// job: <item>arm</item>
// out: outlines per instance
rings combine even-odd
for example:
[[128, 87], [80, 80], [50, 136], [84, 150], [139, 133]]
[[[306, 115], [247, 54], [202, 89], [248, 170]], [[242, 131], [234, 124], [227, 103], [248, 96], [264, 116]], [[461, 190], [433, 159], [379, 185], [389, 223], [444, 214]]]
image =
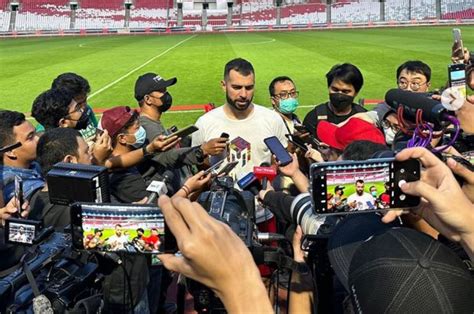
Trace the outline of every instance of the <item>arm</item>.
[[178, 272], [189, 278], [199, 281], [213, 290], [223, 302], [227, 311], [231, 313], [273, 313], [272, 308], [258, 270], [248, 249], [237, 235], [225, 224], [216, 220], [207, 214], [200, 205], [180, 197], [169, 198], [162, 195], [159, 200], [159, 205], [162, 210], [169, 228], [175, 236], [180, 250], [183, 256], [179, 257], [169, 254], [160, 255], [160, 259], [167, 269]]
[[176, 192], [174, 196], [179, 197], [188, 198], [193, 194], [194, 194], [204, 188], [209, 182], [211, 178], [211, 174], [209, 173], [208, 175], [204, 176], [204, 171], [201, 171], [191, 177], [189, 177], [181, 188], [181, 189]]
[[[111, 169], [116, 168], [128, 168], [136, 165], [142, 161], [144, 157], [144, 149], [138, 149], [119, 156], [113, 156], [107, 159], [104, 164], [107, 168]], [[166, 151], [174, 147], [178, 143], [180, 139], [175, 136], [168, 139], [164, 136], [158, 136], [149, 144], [145, 148], [147, 154], [152, 154], [161, 152]]]

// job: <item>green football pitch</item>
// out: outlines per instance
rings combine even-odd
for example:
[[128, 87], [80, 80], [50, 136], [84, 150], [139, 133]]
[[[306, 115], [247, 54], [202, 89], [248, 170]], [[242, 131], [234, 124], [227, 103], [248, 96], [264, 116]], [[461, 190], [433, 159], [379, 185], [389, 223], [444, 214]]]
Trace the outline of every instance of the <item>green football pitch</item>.
[[[75, 72], [88, 79], [92, 88], [89, 101], [93, 108], [107, 108], [119, 105], [137, 106], [133, 96], [134, 82], [139, 75], [148, 72], [155, 72], [166, 78], [174, 76], [178, 77], [178, 84], [170, 88], [175, 104], [181, 105], [213, 103], [222, 104], [225, 99], [220, 83], [225, 63], [234, 57], [243, 57], [252, 62], [256, 71], [256, 82], [255, 103], [269, 106], [268, 84], [275, 76], [288, 75], [294, 79], [300, 94], [301, 107], [297, 113], [303, 117], [311, 106], [325, 101], [328, 97], [325, 74], [334, 64], [350, 62], [358, 66], [364, 75], [365, 83], [358, 97], [368, 99], [382, 99], [387, 90], [396, 86], [395, 77], [396, 67], [407, 60], [419, 59], [429, 64], [433, 69], [432, 88], [442, 87], [447, 79], [447, 66], [449, 62], [452, 42], [451, 27], [413, 27], [404, 28], [334, 30], [295, 32], [275, 32], [216, 34], [150, 35], [133, 35], [94, 37], [64, 37], [9, 39], [0, 40], [0, 108], [28, 112], [35, 97], [50, 86], [52, 80], [59, 74], [65, 72]], [[194, 122], [202, 112], [170, 113], [163, 118], [166, 125], [175, 124], [180, 127]], [[461, 26], [464, 42], [468, 46], [474, 44], [474, 26]]]

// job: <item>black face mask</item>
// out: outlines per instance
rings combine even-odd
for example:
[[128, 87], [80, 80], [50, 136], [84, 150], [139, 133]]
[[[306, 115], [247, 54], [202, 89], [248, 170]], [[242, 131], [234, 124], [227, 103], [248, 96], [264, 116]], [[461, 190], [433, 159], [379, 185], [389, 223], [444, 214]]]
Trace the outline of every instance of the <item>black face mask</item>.
[[87, 128], [89, 122], [88, 111], [89, 110], [84, 110], [84, 111], [81, 116], [77, 121], [75, 128], [77, 130], [82, 130]]
[[330, 102], [333, 107], [338, 111], [342, 111], [346, 109], [353, 104], [354, 97], [341, 93], [331, 93], [329, 94], [330, 98]]
[[171, 107], [172, 103], [172, 96], [167, 92], [161, 96], [160, 99], [162, 103], [162, 104], [158, 109], [161, 113], [166, 112]]

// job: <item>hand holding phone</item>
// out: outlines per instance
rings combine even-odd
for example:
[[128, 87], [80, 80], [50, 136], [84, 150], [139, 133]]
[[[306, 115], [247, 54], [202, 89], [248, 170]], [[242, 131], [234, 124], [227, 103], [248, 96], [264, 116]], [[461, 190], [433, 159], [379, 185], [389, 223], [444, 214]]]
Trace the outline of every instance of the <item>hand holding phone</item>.
[[14, 196], [16, 200], [16, 205], [17, 211], [15, 215], [14, 216], [18, 218], [22, 218], [22, 213], [24, 201], [23, 188], [23, 181], [21, 177], [17, 176], [15, 176], [15, 189]]
[[464, 50], [463, 43], [461, 35], [461, 30], [457, 28], [452, 29], [453, 34], [453, 38], [452, 55], [452, 59], [454, 63], [463, 63], [464, 61]]

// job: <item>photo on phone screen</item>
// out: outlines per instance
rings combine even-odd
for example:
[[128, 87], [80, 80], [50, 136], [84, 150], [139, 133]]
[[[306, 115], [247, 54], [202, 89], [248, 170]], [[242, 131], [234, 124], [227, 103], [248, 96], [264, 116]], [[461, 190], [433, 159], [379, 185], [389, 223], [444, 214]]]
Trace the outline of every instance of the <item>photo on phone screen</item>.
[[24, 201], [23, 188], [23, 181], [21, 177], [17, 176], [15, 176], [15, 188], [14, 195], [16, 199], [17, 211], [15, 216], [19, 218], [21, 218], [21, 214]]
[[282, 167], [283, 166], [287, 165], [292, 162], [292, 157], [285, 148], [282, 144], [277, 137], [273, 136], [268, 138], [264, 139], [264, 142], [269, 149], [276, 158]]
[[168, 231], [164, 221], [164, 217], [159, 209], [155, 206], [126, 204], [128, 205], [102, 204], [86, 204], [76, 203], [71, 208], [71, 217], [73, 232], [73, 243], [76, 248], [99, 251], [137, 253], [148, 254], [159, 254], [165, 252], [169, 252], [171, 247], [175, 247], [175, 240], [173, 235]]
[[403, 180], [407, 182], [419, 180], [420, 174], [420, 163], [416, 160], [411, 160], [404, 162], [397, 162], [390, 158], [358, 162], [350, 161], [325, 163], [316, 165], [311, 168], [311, 188], [313, 199], [313, 204], [316, 212], [322, 214], [336, 214], [355, 213], [361, 211], [376, 211], [394, 208], [400, 208], [417, 206], [420, 198], [403, 194], [398, 183]]
[[448, 66], [449, 84], [449, 86], [458, 90], [460, 95], [464, 98], [466, 98], [467, 93], [466, 84], [466, 76], [465, 65], [463, 64], [453, 64]]
[[41, 228], [41, 224], [39, 221], [35, 221], [23, 219], [10, 218], [5, 220], [5, 242], [13, 244], [17, 244], [32, 245], [34, 241], [36, 236]]

